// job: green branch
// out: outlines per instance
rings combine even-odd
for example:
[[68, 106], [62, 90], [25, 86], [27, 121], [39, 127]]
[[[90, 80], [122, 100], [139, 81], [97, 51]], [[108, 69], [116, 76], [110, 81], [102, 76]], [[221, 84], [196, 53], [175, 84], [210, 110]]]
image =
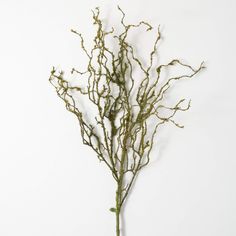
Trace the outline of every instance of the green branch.
[[[117, 184], [116, 197], [116, 207], [109, 209], [116, 214], [116, 235], [120, 236], [120, 214], [124, 203], [128, 196], [138, 174], [140, 170], [149, 164], [154, 143], [158, 128], [165, 123], [171, 123], [180, 128], [184, 127], [175, 121], [175, 115], [180, 111], [187, 111], [190, 107], [190, 102], [184, 106], [185, 99], [181, 99], [174, 105], [165, 104], [165, 96], [174, 83], [180, 80], [192, 78], [204, 68], [203, 62], [196, 70], [191, 66], [184, 63], [177, 59], [171, 60], [168, 64], [155, 65], [154, 59], [158, 54], [158, 44], [162, 37], [159, 26], [157, 30], [157, 35], [148, 59], [145, 63], [135, 54], [135, 45], [128, 41], [128, 37], [131, 29], [137, 29], [143, 26], [146, 31], [152, 31], [153, 27], [149, 23], [142, 21], [136, 24], [127, 24], [125, 21], [125, 14], [119, 6], [118, 8], [121, 14], [121, 23], [123, 30], [120, 34], [117, 34], [113, 26], [110, 31], [105, 31], [100, 15], [99, 7], [92, 11], [93, 23], [96, 28], [96, 33], [93, 40], [93, 46], [90, 50], [85, 47], [85, 41], [81, 33], [74, 30], [70, 30], [79, 37], [81, 48], [89, 60], [86, 68], [83, 72], [73, 67], [70, 73], [75, 74], [83, 81], [83, 86], [73, 86], [64, 76], [64, 72], [58, 72], [53, 67], [49, 81], [55, 87], [57, 94], [64, 102], [67, 110], [73, 113], [78, 119], [81, 131], [81, 135], [83, 143], [91, 148], [96, 154], [99, 160], [106, 164]], [[168, 78], [161, 83], [163, 71], [175, 66], [188, 70], [188, 72], [180, 75]], [[86, 98], [88, 102], [96, 108], [96, 114], [93, 120], [88, 120], [87, 112], [80, 107], [81, 96]], [[117, 52], [113, 51], [107, 45], [110, 40], [119, 47]], [[137, 79], [137, 70], [139, 70], [140, 77]], [[151, 121], [153, 121], [151, 130], [149, 127]]]

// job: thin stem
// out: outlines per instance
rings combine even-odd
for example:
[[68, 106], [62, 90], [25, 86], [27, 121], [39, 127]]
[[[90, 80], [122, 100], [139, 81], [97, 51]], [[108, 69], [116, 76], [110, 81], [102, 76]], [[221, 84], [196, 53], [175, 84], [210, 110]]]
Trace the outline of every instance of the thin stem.
[[116, 236], [120, 236], [120, 213], [118, 210], [116, 213]]
[[118, 183], [116, 195], [116, 236], [120, 236], [120, 213], [121, 207], [120, 203], [121, 195], [121, 190], [120, 183]]

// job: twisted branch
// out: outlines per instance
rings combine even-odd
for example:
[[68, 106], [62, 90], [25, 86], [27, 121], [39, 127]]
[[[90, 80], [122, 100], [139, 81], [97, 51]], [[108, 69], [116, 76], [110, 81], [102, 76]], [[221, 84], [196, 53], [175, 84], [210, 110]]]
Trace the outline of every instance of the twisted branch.
[[[190, 107], [190, 101], [184, 106], [185, 99], [180, 99], [174, 106], [164, 104], [164, 99], [169, 90], [177, 81], [192, 78], [204, 68], [203, 62], [196, 69], [191, 66], [184, 63], [177, 59], [172, 60], [168, 63], [154, 66], [154, 57], [156, 57], [158, 52], [158, 44], [162, 37], [159, 27], [147, 65], [146, 66], [136, 54], [134, 46], [127, 39], [131, 29], [136, 29], [144, 26], [148, 32], [154, 29], [149, 23], [142, 21], [136, 24], [125, 24], [125, 14], [119, 6], [118, 9], [122, 15], [121, 22], [123, 30], [120, 34], [116, 35], [113, 27], [109, 32], [104, 30], [103, 23], [100, 17], [100, 11], [97, 7], [93, 12], [93, 23], [96, 27], [97, 31], [93, 40], [94, 44], [91, 50], [85, 48], [83, 35], [75, 30], [70, 30], [79, 37], [81, 43], [81, 47], [88, 59], [87, 67], [85, 71], [80, 71], [76, 68], [72, 68], [71, 74], [77, 74], [80, 80], [84, 80], [84, 86], [72, 86], [70, 82], [64, 78], [64, 72], [58, 72], [53, 68], [49, 79], [50, 83], [54, 86], [58, 95], [65, 103], [66, 109], [76, 115], [80, 125], [82, 139], [83, 143], [94, 150], [99, 160], [105, 163], [117, 183], [117, 189], [116, 208], [111, 208], [119, 217], [120, 210], [130, 191], [137, 175], [140, 170], [149, 164], [150, 156], [154, 143], [158, 128], [165, 123], [171, 123], [179, 128], [183, 128], [183, 125], [178, 124], [174, 118], [177, 112], [182, 111], [187, 111]], [[79, 107], [81, 96], [86, 97], [91, 104], [95, 106], [97, 114], [94, 118], [93, 122], [86, 118], [86, 112]], [[176, 66], [188, 69], [188, 73], [173, 77], [167, 78], [162, 85], [160, 81], [163, 71]], [[118, 46], [118, 52], [112, 51], [107, 45], [108, 40], [113, 40]], [[135, 78], [134, 71], [139, 69], [141, 78]], [[155, 123], [150, 131], [148, 125], [154, 117]], [[168, 115], [163, 115], [163, 111], [169, 111]]]

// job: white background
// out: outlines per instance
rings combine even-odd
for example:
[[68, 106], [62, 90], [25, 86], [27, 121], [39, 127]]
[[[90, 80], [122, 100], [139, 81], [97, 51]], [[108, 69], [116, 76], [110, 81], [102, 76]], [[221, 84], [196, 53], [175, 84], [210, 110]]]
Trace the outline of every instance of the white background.
[[65, 110], [64, 105], [48, 82], [50, 71], [53, 65], [69, 71], [71, 67], [83, 65], [78, 39], [69, 32], [71, 28], [79, 29], [88, 41], [92, 39], [91, 9], [100, 5], [105, 20], [111, 24], [120, 21], [116, 7], [118, 3], [126, 13], [128, 22], [134, 23], [145, 19], [155, 26], [161, 24], [164, 38], [160, 48], [163, 58], [180, 58], [197, 67], [202, 60], [206, 61], [207, 69], [193, 80], [181, 83], [174, 88], [172, 96], [191, 98], [193, 102], [191, 110], [178, 116], [178, 120], [185, 125], [185, 129], [178, 129], [170, 125], [163, 128], [157, 141], [157, 147], [150, 166], [144, 169], [137, 180], [134, 190], [127, 203], [125, 212], [126, 228], [125, 236], [236, 236], [236, 153], [235, 148], [236, 92], [235, 62], [236, 48], [236, 2], [232, 0], [112, 0], [86, 0], [0, 0], [0, 125], [0, 236], [106, 236], [115, 235], [115, 216], [107, 210], [114, 205], [115, 187], [112, 177], [103, 164], [99, 164], [92, 151], [82, 145], [78, 123], [75, 117]]

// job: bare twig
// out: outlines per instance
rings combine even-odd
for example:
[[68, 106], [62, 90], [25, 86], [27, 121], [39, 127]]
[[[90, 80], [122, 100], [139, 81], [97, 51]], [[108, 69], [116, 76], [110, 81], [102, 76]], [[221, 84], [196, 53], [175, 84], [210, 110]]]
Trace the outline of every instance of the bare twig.
[[[81, 47], [88, 59], [88, 64], [86, 70], [82, 72], [74, 68], [70, 71], [84, 78], [87, 74], [83, 87], [77, 86], [72, 86], [64, 77], [64, 72], [58, 72], [53, 68], [49, 79], [50, 83], [54, 86], [58, 95], [65, 103], [66, 109], [76, 115], [80, 125], [82, 139], [83, 143], [94, 150], [99, 160], [105, 163], [117, 183], [116, 200], [116, 207], [111, 209], [116, 215], [116, 235], [120, 236], [120, 223], [119, 219], [121, 209], [131, 189], [139, 171], [144, 167], [149, 164], [150, 156], [154, 143], [155, 137], [157, 130], [162, 124], [171, 123], [180, 128], [184, 128], [173, 119], [178, 111], [187, 111], [190, 107], [190, 101], [186, 106], [182, 106], [186, 99], [181, 99], [173, 106], [163, 105], [165, 95], [173, 84], [177, 81], [191, 78], [201, 71], [204, 67], [203, 63], [196, 69], [189, 65], [185, 64], [177, 59], [172, 60], [168, 63], [154, 66], [154, 57], [157, 56], [158, 43], [161, 38], [160, 26], [158, 27], [157, 36], [150, 54], [148, 66], [139, 59], [135, 53], [134, 47], [127, 39], [130, 30], [144, 26], [148, 32], [154, 28], [149, 23], [142, 21], [136, 24], [129, 24], [125, 23], [125, 14], [119, 6], [118, 9], [122, 15], [121, 22], [124, 31], [117, 36], [113, 27], [110, 31], [105, 31], [100, 16], [100, 11], [97, 7], [93, 12], [93, 22], [97, 29], [96, 35], [93, 40], [94, 44], [90, 51], [85, 47], [83, 35], [75, 30], [71, 30], [74, 34], [78, 35], [81, 43]], [[81, 96], [87, 98], [90, 103], [94, 105], [97, 110], [97, 115], [94, 117], [96, 122], [95, 124], [85, 118], [86, 111], [79, 108], [80, 100]], [[190, 73], [168, 78], [162, 85], [160, 79], [163, 70], [174, 66], [178, 66], [189, 70]], [[113, 52], [107, 45], [108, 36], [114, 36], [115, 41], [118, 45], [119, 49], [117, 53]], [[148, 124], [154, 116], [156, 122], [152, 130], [148, 129]], [[144, 78], [135, 78], [134, 69], [139, 69]], [[168, 115], [163, 115], [162, 110], [169, 111]], [[157, 74], [149, 73], [155, 70]]]

